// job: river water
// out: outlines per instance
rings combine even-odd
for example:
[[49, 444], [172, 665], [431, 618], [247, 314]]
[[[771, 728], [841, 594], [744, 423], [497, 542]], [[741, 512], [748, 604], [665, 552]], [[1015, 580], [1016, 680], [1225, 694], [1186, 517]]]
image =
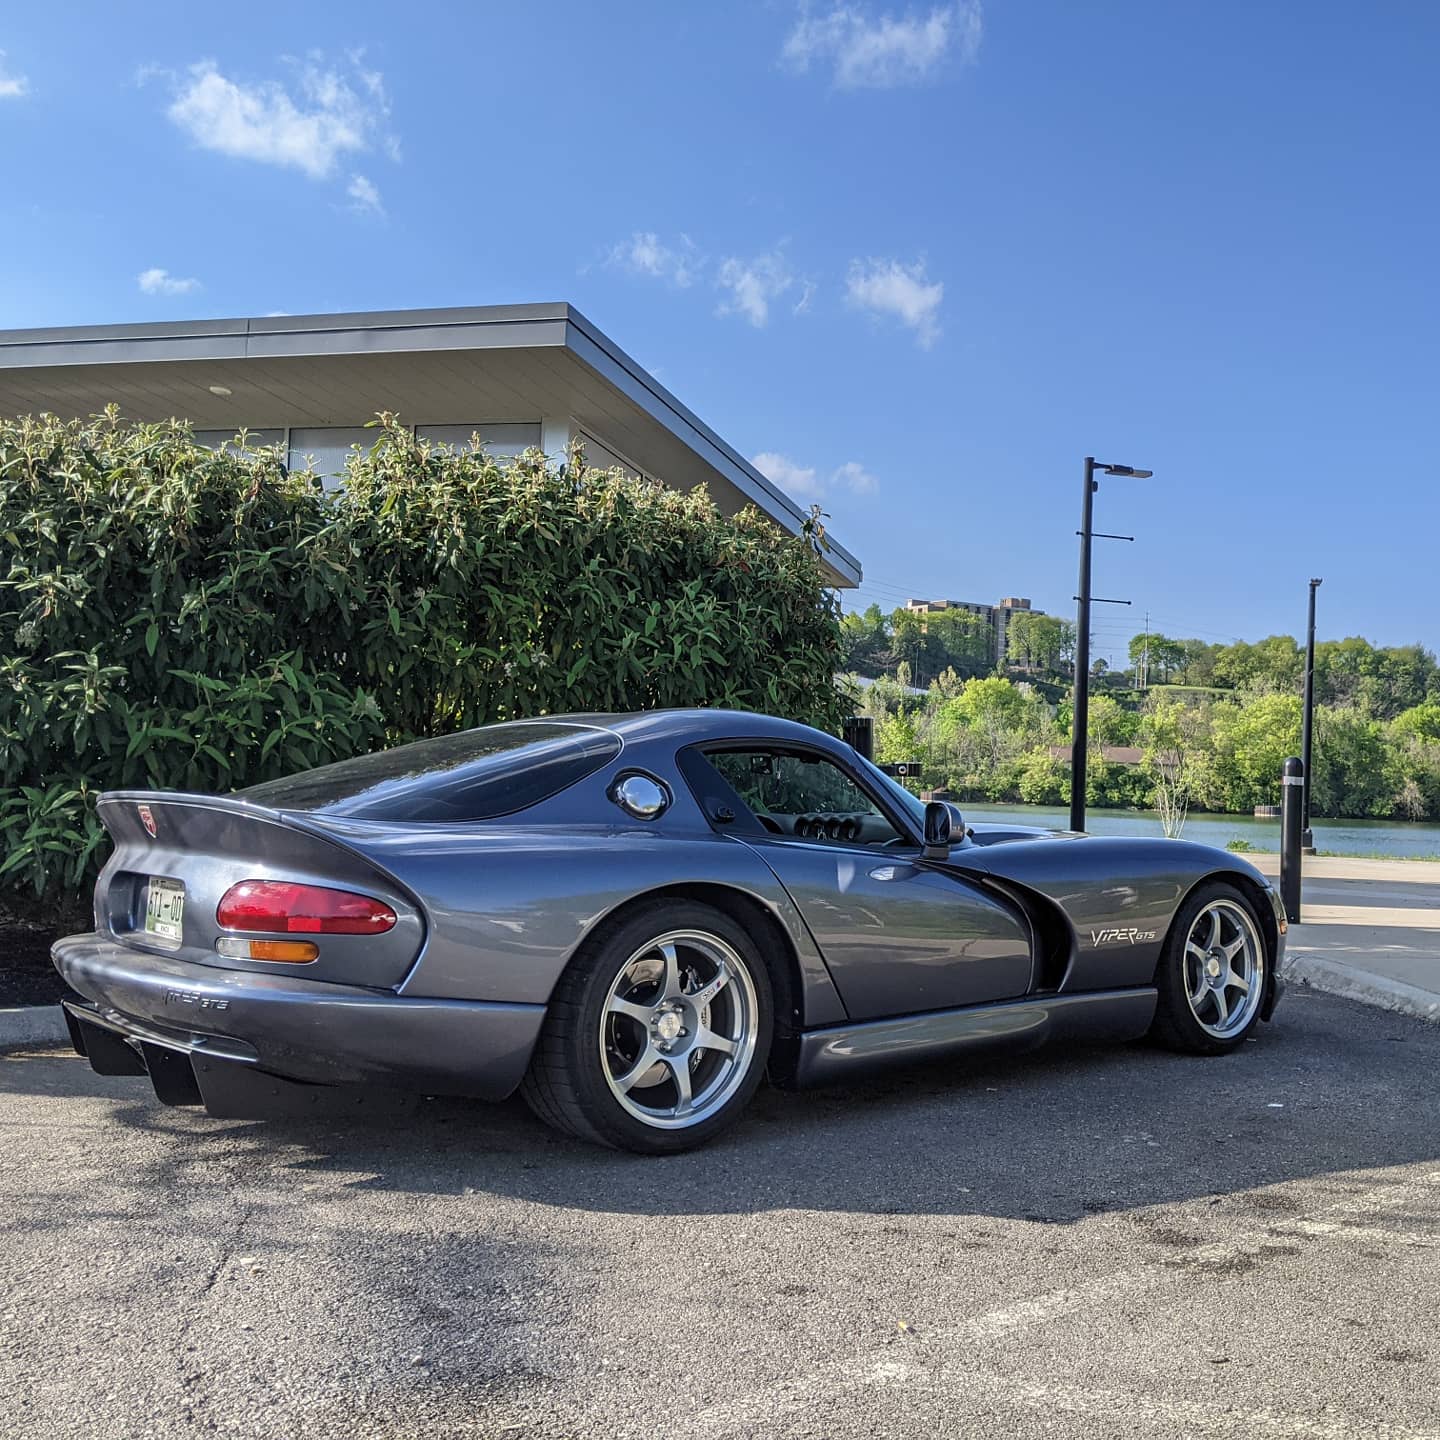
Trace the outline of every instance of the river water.
[[[1312, 829], [1317, 850], [1353, 854], [1376, 854], [1400, 858], [1440, 858], [1440, 824], [1374, 820], [1313, 820]], [[1256, 850], [1280, 851], [1280, 822], [1240, 815], [1193, 813], [1187, 818], [1182, 837], [1223, 848], [1233, 839], [1243, 839]], [[960, 807], [969, 819], [1068, 828], [1068, 809], [971, 803]], [[1162, 836], [1163, 832], [1158, 815], [1152, 811], [1091, 809], [1087, 811], [1087, 831], [1098, 834]]]

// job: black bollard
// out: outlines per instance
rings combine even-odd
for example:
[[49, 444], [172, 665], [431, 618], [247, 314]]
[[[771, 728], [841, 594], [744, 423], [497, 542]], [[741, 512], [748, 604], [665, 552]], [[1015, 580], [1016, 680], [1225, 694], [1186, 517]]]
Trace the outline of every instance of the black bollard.
[[1289, 923], [1300, 923], [1301, 891], [1301, 845], [1303, 828], [1304, 766], [1298, 757], [1289, 757], [1282, 764], [1281, 820], [1282, 824], [1280, 878], [1281, 899]]
[[857, 753], [867, 760], [873, 759], [873, 718], [866, 716], [857, 716], [845, 719], [843, 723], [843, 739], [855, 749]]

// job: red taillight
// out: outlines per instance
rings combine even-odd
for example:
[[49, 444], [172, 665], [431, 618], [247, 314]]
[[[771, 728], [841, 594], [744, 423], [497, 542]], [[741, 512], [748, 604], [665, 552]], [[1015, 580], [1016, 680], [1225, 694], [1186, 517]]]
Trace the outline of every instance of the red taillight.
[[395, 910], [370, 896], [328, 888], [282, 881], [248, 880], [233, 885], [218, 903], [216, 921], [224, 929], [268, 933], [307, 933], [369, 935], [385, 933], [397, 923]]

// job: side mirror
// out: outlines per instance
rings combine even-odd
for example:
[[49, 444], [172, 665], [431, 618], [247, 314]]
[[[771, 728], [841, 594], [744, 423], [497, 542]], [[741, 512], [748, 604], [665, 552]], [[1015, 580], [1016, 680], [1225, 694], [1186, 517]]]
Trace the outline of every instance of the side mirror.
[[923, 828], [924, 840], [923, 854], [925, 859], [942, 860], [948, 858], [951, 844], [953, 814], [951, 806], [942, 801], [930, 801], [925, 807]]

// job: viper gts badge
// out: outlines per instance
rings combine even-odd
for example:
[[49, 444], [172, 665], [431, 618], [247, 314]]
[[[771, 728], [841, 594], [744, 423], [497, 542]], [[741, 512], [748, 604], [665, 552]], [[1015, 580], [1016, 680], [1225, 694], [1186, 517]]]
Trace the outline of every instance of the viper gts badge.
[[1134, 927], [1093, 930], [1090, 933], [1092, 947], [1122, 943], [1135, 944], [1156, 940], [1156, 930], [1141, 930]]
[[229, 1008], [229, 999], [216, 999], [200, 995], [194, 992], [166, 990], [164, 1000], [165, 1004], [191, 1007], [206, 1010], [224, 1011]]
[[152, 839], [157, 837], [157, 827], [151, 808], [145, 804], [139, 804], [137, 808], [138, 815], [145, 830]]

